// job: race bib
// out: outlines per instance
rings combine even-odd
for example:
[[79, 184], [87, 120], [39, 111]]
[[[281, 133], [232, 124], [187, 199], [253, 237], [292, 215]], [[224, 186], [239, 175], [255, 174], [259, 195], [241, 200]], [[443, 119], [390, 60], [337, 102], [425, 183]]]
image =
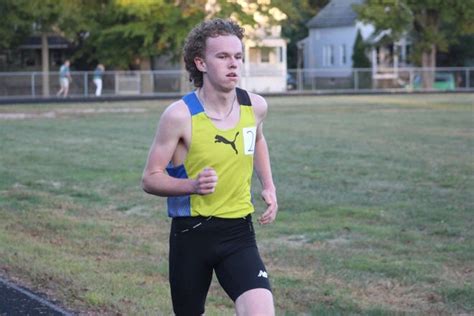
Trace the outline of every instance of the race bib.
[[256, 127], [245, 127], [247, 128], [243, 128], [243, 133], [244, 153], [246, 155], [253, 155], [254, 153], [255, 148], [256, 132]]

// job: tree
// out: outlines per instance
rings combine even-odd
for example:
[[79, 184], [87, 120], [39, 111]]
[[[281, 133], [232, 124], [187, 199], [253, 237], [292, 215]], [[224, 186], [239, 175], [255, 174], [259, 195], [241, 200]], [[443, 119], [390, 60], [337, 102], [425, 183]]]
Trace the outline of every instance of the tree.
[[367, 50], [368, 46], [364, 41], [361, 34], [360, 30], [358, 30], [355, 42], [352, 56], [353, 66], [355, 68], [367, 68], [371, 67], [371, 63], [368, 57], [367, 56]]
[[[143, 70], [151, 70], [150, 56], [171, 55], [176, 59], [180, 54], [185, 37], [191, 28], [203, 19], [211, 17], [232, 17], [238, 19], [242, 24], [255, 25], [255, 11], [270, 16], [274, 5], [268, 0], [249, 1], [205, 0], [177, 0], [171, 1], [161, 0], [0, 0], [0, 8], [7, 10], [10, 19], [26, 30], [25, 34], [40, 34], [43, 38], [43, 55], [44, 89], [47, 89], [48, 58], [47, 35], [52, 32], [62, 35], [72, 42], [76, 47], [73, 59], [86, 63], [94, 63], [99, 60], [110, 67], [124, 69], [136, 67]], [[0, 22], [0, 33], [4, 28], [10, 37], [0, 38], [0, 45], [9, 46], [15, 36], [12, 26], [2, 28]], [[274, 0], [274, 2], [285, 3], [281, 0]], [[44, 91], [45, 96], [50, 93]]]
[[42, 66], [42, 72], [43, 76], [42, 85], [43, 96], [49, 96], [49, 48], [47, 39], [49, 35], [58, 30], [57, 26], [57, 22], [61, 13], [61, 2], [53, 0], [31, 0], [26, 2], [25, 8], [26, 12], [30, 15], [33, 33], [39, 34], [41, 38]]
[[321, 9], [330, 1], [328, 0], [274, 0], [273, 4], [280, 8], [288, 17], [282, 24], [282, 36], [288, 39], [287, 54], [287, 64], [288, 68], [297, 68], [302, 65], [298, 65], [298, 51], [297, 42], [308, 36], [308, 29], [305, 24]]
[[423, 71], [423, 81], [424, 87], [431, 87], [434, 77], [434, 69], [436, 65], [436, 51], [446, 51], [449, 45], [458, 35], [467, 34], [473, 34], [474, 30], [474, 1], [422, 0], [413, 1], [409, 0], [367, 0], [365, 4], [355, 6], [355, 10], [359, 15], [360, 20], [373, 24], [377, 34], [390, 29], [390, 35], [393, 40], [398, 40], [403, 34], [410, 34], [413, 40], [413, 51], [412, 60], [418, 63], [428, 71]]
[[21, 44], [31, 32], [32, 25], [27, 14], [23, 9], [27, 2], [27, 0], [0, 0], [0, 12], [2, 12], [2, 17], [0, 20], [0, 49], [5, 50], [14, 48]]

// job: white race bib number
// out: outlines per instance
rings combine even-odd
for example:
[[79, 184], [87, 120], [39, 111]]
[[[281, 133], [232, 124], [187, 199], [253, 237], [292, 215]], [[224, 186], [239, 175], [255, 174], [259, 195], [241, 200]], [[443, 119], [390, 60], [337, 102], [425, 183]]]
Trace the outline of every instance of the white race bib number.
[[247, 128], [243, 128], [244, 152], [247, 155], [253, 155], [255, 150], [256, 131], [256, 127], [245, 127]]

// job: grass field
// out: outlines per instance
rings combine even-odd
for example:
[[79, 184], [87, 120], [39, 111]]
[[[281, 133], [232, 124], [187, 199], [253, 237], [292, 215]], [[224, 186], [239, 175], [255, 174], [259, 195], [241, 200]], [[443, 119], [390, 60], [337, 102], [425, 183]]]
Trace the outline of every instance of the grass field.
[[[265, 132], [270, 149], [280, 208], [278, 219], [272, 226], [257, 227], [257, 238], [273, 284], [278, 315], [317, 315], [474, 314], [474, 94], [469, 94], [429, 95], [333, 96], [269, 98], [270, 112], [265, 125]], [[166, 215], [164, 199], [146, 195], [140, 188], [141, 174], [158, 119], [168, 101], [132, 101], [120, 103], [49, 104], [0, 106], [0, 274], [55, 298], [65, 307], [88, 315], [171, 315], [167, 264], [169, 220]], [[207, 301], [207, 315], [233, 315], [232, 304], [214, 280]]]

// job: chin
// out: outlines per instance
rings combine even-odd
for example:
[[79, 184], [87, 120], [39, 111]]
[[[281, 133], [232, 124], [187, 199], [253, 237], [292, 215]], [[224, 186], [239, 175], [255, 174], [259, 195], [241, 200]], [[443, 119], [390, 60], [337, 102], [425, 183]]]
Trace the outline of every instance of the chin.
[[228, 82], [224, 84], [221, 85], [221, 89], [224, 91], [229, 92], [235, 89], [238, 85], [238, 81], [231, 81], [233, 82]]

